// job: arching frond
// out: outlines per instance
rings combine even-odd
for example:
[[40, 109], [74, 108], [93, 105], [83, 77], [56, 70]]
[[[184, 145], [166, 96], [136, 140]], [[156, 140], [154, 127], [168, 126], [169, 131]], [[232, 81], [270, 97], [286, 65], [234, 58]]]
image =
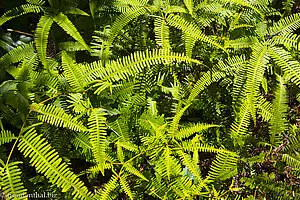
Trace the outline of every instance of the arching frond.
[[276, 21], [273, 26], [268, 29], [269, 36], [270, 35], [275, 35], [279, 33], [283, 33], [285, 34], [290, 33], [296, 30], [300, 27], [300, 13], [296, 13], [280, 19], [277, 23]]
[[62, 52], [62, 67], [64, 71], [64, 74], [66, 79], [69, 83], [71, 87], [73, 87], [75, 92], [80, 92], [84, 90], [84, 87], [88, 84], [85, 82], [85, 78], [83, 73], [81, 72], [84, 70], [82, 66], [80, 64], [76, 64], [74, 60], [65, 52]]
[[29, 4], [25, 4], [18, 7], [12, 9], [3, 14], [0, 18], [0, 26], [6, 22], [12, 19], [23, 15], [29, 13], [38, 13], [42, 11], [42, 8], [40, 6]]
[[189, 125], [188, 127], [182, 128], [181, 128], [179, 132], [177, 132], [174, 136], [176, 139], [181, 140], [189, 137], [195, 133], [200, 133], [210, 128], [217, 127], [219, 126], [217, 125], [210, 124], [196, 123], [198, 124]]
[[171, 48], [169, 38], [169, 28], [164, 18], [156, 17], [154, 23], [155, 27], [154, 30], [156, 38], [157, 44], [158, 45], [162, 47], [164, 49], [169, 49]]
[[187, 21], [183, 18], [177, 15], [169, 15], [166, 19], [168, 23], [168, 24], [182, 30], [183, 32], [183, 33], [191, 35], [194, 38], [203, 42], [209, 43], [210, 44], [227, 52], [227, 50], [220, 44], [210, 38], [202, 33], [202, 32], [197, 26], [197, 25], [191, 22]]
[[12, 141], [17, 138], [12, 132], [11, 134], [11, 131], [6, 130], [2, 130], [0, 134], [0, 145], [2, 145], [6, 143], [10, 143]]
[[41, 17], [37, 26], [35, 37], [36, 48], [41, 61], [46, 68], [47, 69], [48, 67], [47, 58], [47, 48], [48, 38], [49, 32], [53, 22], [53, 20], [51, 16], [49, 16], [45, 15]]
[[108, 200], [112, 199], [110, 197], [110, 193], [114, 191], [118, 186], [117, 181], [118, 183], [118, 177], [114, 175], [110, 178], [109, 182], [104, 185], [104, 188], [98, 191], [97, 195], [99, 195], [99, 199], [107, 200], [110, 199]]
[[67, 33], [82, 45], [86, 50], [91, 51], [90, 47], [87, 45], [82, 37], [79, 32], [73, 24], [68, 18], [67, 16], [62, 13], [59, 13], [59, 14], [53, 17], [53, 20]]
[[132, 197], [134, 197], [132, 192], [130, 188], [127, 179], [126, 181], [127, 177], [127, 176], [123, 174], [119, 177], [120, 179], [120, 183], [121, 187], [131, 200], [135, 199]]
[[72, 194], [74, 198], [79, 199], [92, 199], [92, 195], [84, 185], [79, 179], [68, 167], [62, 160], [58, 155], [58, 153], [53, 149], [51, 147], [46, 140], [36, 133], [35, 129], [33, 128], [25, 133], [22, 137], [20, 142], [18, 145], [19, 150], [23, 153], [25, 157], [29, 157], [31, 165], [35, 167], [38, 172], [44, 174], [49, 180], [51, 182], [61, 188], [62, 192], [66, 192], [72, 189]]
[[68, 128], [75, 131], [86, 131], [87, 129], [85, 126], [74, 117], [68, 114], [61, 108], [56, 107], [52, 105], [46, 105], [32, 104], [31, 106], [31, 110], [41, 114], [36, 117], [41, 121], [60, 127]]
[[2, 194], [5, 199], [18, 199], [22, 200], [27, 199], [27, 191], [24, 187], [23, 183], [21, 179], [21, 175], [22, 173], [18, 165], [22, 163], [23, 162], [11, 162], [7, 164], [0, 167], [1, 173], [1, 190]]
[[90, 134], [89, 139], [90, 137], [90, 143], [92, 147], [92, 151], [96, 162], [101, 168], [101, 173], [104, 174], [104, 166], [106, 158], [106, 152], [105, 154], [106, 144], [106, 121], [105, 114], [102, 109], [93, 109], [93, 110], [89, 119], [89, 121], [88, 125]]
[[270, 143], [274, 145], [279, 144], [281, 141], [281, 134], [288, 128], [287, 125], [287, 118], [288, 104], [287, 106], [288, 101], [287, 96], [287, 92], [284, 83], [283, 77], [277, 76], [278, 82], [277, 90], [275, 92], [275, 97], [272, 108], [272, 117], [270, 123]]

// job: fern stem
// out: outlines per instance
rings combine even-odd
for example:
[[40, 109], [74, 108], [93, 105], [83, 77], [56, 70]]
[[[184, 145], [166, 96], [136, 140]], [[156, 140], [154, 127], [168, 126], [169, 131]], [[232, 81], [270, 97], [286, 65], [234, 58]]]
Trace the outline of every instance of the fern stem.
[[7, 167], [13, 152], [19, 139], [20, 138], [23, 131], [23, 129], [31, 112], [31, 110], [30, 110], [27, 115], [23, 124], [22, 125], [17, 138], [16, 139], [11, 150], [7, 159], [7, 161], [5, 165]]

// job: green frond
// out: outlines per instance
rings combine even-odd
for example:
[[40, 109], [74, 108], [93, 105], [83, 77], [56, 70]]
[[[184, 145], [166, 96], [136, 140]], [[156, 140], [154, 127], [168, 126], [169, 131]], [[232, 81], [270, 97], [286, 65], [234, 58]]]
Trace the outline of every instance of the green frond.
[[143, 180], [148, 181], [148, 179], [138, 170], [130, 164], [128, 163], [124, 163], [123, 166], [126, 171], [142, 179]]
[[227, 3], [233, 3], [241, 6], [250, 8], [260, 15], [261, 18], [264, 19], [265, 15], [263, 10], [262, 9], [263, 7], [263, 9], [267, 7], [269, 6], [267, 5], [263, 5], [261, 4], [262, 8], [261, 8], [257, 6], [253, 3], [255, 3], [254, 1], [244, 0], [221, 0], [222, 2]]
[[92, 195], [84, 185], [79, 179], [68, 167], [62, 160], [54, 149], [52, 149], [46, 139], [37, 134], [34, 128], [32, 128], [25, 133], [21, 138], [21, 140], [18, 146], [19, 150], [23, 153], [25, 157], [29, 157], [31, 165], [34, 166], [37, 172], [44, 174], [50, 182], [56, 185], [63, 190], [61, 192], [66, 192], [72, 189], [72, 194], [75, 199], [92, 199]]
[[251, 115], [250, 112], [249, 103], [246, 98], [239, 108], [239, 112], [237, 116], [236, 117], [235, 122], [232, 123], [230, 132], [232, 139], [236, 142], [241, 146], [242, 146], [244, 141], [241, 137], [242, 137], [248, 133], [248, 127], [250, 124], [250, 119]]
[[6, 143], [10, 143], [12, 141], [17, 138], [12, 132], [11, 134], [11, 131], [6, 130], [2, 130], [0, 134], [0, 145], [2, 145]]
[[27, 0], [25, 1], [31, 4], [36, 5], [37, 5], [41, 6], [45, 4], [45, 1], [43, 0]]
[[109, 82], [128, 79], [130, 77], [141, 72], [145, 68], [150, 68], [151, 65], [166, 64], [172, 63], [173, 61], [193, 63], [198, 64], [202, 64], [198, 60], [187, 57], [180, 53], [176, 53], [161, 49], [159, 50], [156, 49], [152, 51], [136, 52], [130, 55], [119, 59], [115, 61], [107, 61], [106, 65], [107, 66], [103, 67], [101, 62], [89, 64], [93, 66], [87, 67], [90, 71], [85, 72], [85, 76], [89, 76], [89, 80], [101, 79], [93, 82], [100, 82], [109, 81]]
[[178, 151], [178, 153], [182, 161], [183, 165], [185, 165], [192, 173], [197, 179], [197, 181], [201, 182], [199, 183], [202, 184], [203, 182], [203, 178], [202, 180], [201, 172], [199, 168], [196, 163], [194, 163], [190, 156], [191, 155], [188, 155], [182, 151]]
[[261, 115], [263, 120], [267, 122], [271, 119], [273, 114], [272, 113], [272, 104], [266, 100], [266, 99], [261, 96], [258, 98], [258, 102], [256, 106], [258, 109], [258, 114]]
[[242, 38], [237, 38], [239, 39], [225, 41], [224, 47], [225, 46], [227, 48], [233, 48], [237, 49], [246, 48], [251, 48], [254, 44], [258, 42], [258, 39], [255, 37], [244, 37]]
[[90, 137], [90, 143], [92, 147], [92, 151], [96, 162], [101, 168], [102, 166], [101, 173], [104, 174], [105, 157], [106, 153], [105, 154], [106, 144], [106, 134], [107, 136], [106, 129], [106, 119], [105, 117], [106, 113], [104, 113], [102, 109], [95, 108], [97, 109], [93, 109], [91, 115], [88, 120], [89, 121], [88, 126], [90, 134], [89, 139]]
[[89, 16], [89, 14], [82, 10], [78, 8], [74, 7], [68, 7], [64, 9], [63, 8], [63, 13], [66, 14], [80, 15], [85, 16]]
[[193, 15], [194, 4], [194, 0], [184, 0], [184, 3], [189, 12], [190, 15]]
[[275, 61], [275, 64], [281, 68], [285, 75], [287, 80], [289, 80], [299, 86], [300, 84], [300, 66], [299, 62], [294, 59], [289, 52], [280, 47], [271, 47], [269, 50], [269, 54], [271, 58]]
[[27, 44], [21, 45], [13, 49], [4, 55], [0, 58], [0, 64], [2, 67], [6, 67], [9, 65], [13, 63], [16, 63], [22, 61], [24, 58], [31, 57], [34, 53], [33, 43], [32, 42]]
[[256, 121], [256, 113], [255, 106], [257, 99], [259, 95], [259, 88], [262, 82], [264, 75], [265, 69], [269, 59], [268, 54], [267, 56], [268, 51], [268, 47], [265, 45], [258, 43], [254, 46], [249, 63], [247, 69], [246, 92], [249, 103], [249, 110], [253, 119], [255, 123]]
[[46, 69], [48, 68], [47, 59], [47, 48], [48, 38], [49, 32], [53, 22], [53, 20], [51, 16], [50, 16], [45, 15], [41, 17], [37, 26], [35, 37], [36, 48], [39, 56], [42, 63], [46, 68]]
[[126, 10], [126, 12], [122, 14], [118, 17], [117, 18], [114, 23], [113, 23], [109, 32], [109, 34], [107, 42], [107, 48], [110, 48], [110, 46], [123, 28], [131, 21], [136, 18], [146, 13], [147, 11], [148, 10], [144, 7], [134, 7]]
[[21, 179], [21, 175], [22, 173], [18, 166], [18, 164], [22, 164], [23, 163], [18, 161], [16, 162], [11, 162], [5, 165], [4, 164], [2, 169], [2, 167], [0, 167], [1, 173], [1, 186], [2, 198], [8, 199], [8, 200], [12, 199], [19, 200], [24, 199], [28, 199], [27, 196], [27, 191], [24, 187], [23, 183]]
[[92, 155], [91, 151], [92, 147], [89, 140], [89, 136], [88, 132], [80, 132], [75, 134], [74, 135], [75, 138], [72, 141], [72, 142], [77, 150], [78, 149], [80, 148], [80, 152], [81, 150], [84, 156], [85, 155], [88, 161], [92, 156]]
[[154, 29], [157, 45], [162, 47], [164, 49], [169, 49], [171, 48], [169, 38], [169, 28], [164, 18], [160, 17], [156, 17], [154, 23], [155, 28]]
[[87, 45], [82, 37], [79, 32], [73, 24], [68, 18], [67, 16], [62, 13], [59, 13], [59, 14], [53, 17], [53, 20], [67, 33], [82, 45], [86, 50], [91, 51], [90, 47]]
[[[127, 124], [123, 121], [119, 119], [118, 119], [113, 122], [109, 123], [108, 126], [113, 132], [114, 133], [119, 137], [122, 138], [122, 141], [128, 141], [130, 140], [129, 133], [129, 129]], [[121, 143], [120, 145], [122, 145]]]
[[181, 140], [189, 137], [195, 133], [200, 133], [210, 128], [215, 127], [220, 127], [217, 125], [209, 124], [197, 123], [196, 124], [190, 125], [189, 126], [185, 128], [181, 128], [179, 132], [175, 133], [174, 137], [179, 140]]
[[65, 42], [59, 43], [59, 45], [58, 45], [60, 50], [69, 51], [83, 51], [87, 49], [80, 43], [78, 42], [69, 41]]
[[99, 198], [97, 199], [106, 200], [113, 200], [110, 197], [110, 193], [114, 191], [118, 186], [117, 181], [118, 183], [118, 177], [114, 175], [113, 175], [108, 182], [108, 183], [105, 184], [103, 189], [99, 190], [97, 194], [99, 195]]
[[283, 34], [290, 33], [291, 33], [296, 30], [300, 27], [300, 13], [296, 13], [280, 19], [277, 23], [276, 21], [273, 26], [268, 29], [269, 36], [270, 35], [275, 35], [279, 33], [285, 33]]
[[202, 75], [202, 76], [196, 83], [191, 91], [191, 92], [188, 98], [187, 103], [191, 103], [200, 93], [201, 92], [205, 89], [211, 84], [214, 82], [216, 82], [222, 78], [226, 76], [226, 75], [224, 72], [212, 71], [213, 72], [209, 71]]
[[117, 157], [121, 163], [123, 163], [125, 158], [123, 150], [120, 144], [117, 143], [116, 147], [117, 145]]
[[281, 143], [281, 135], [288, 127], [287, 121], [288, 103], [287, 93], [283, 77], [277, 76], [278, 81], [279, 83], [275, 92], [275, 97], [272, 108], [272, 117], [270, 123], [270, 143], [274, 145], [277, 144]]
[[73, 88], [75, 92], [80, 92], [84, 90], [84, 87], [88, 84], [85, 82], [85, 78], [83, 73], [81, 72], [84, 70], [81, 64], [76, 64], [74, 60], [65, 52], [63, 50], [62, 55], [62, 67], [64, 71], [64, 75], [66, 79], [69, 83], [72, 88]]
[[286, 162], [289, 166], [293, 167], [294, 170], [300, 171], [300, 159], [292, 156], [288, 154], [283, 154], [282, 156], [282, 160]]
[[131, 200], [135, 199], [132, 197], [134, 197], [132, 192], [130, 188], [127, 179], [126, 181], [127, 177], [127, 176], [123, 174], [119, 177], [120, 179], [120, 183], [121, 187]]
[[213, 162], [208, 175], [207, 180], [225, 180], [232, 177], [237, 174], [237, 166], [238, 156], [236, 155], [223, 153], [219, 153]]
[[68, 99], [66, 101], [71, 104], [66, 108], [72, 108], [72, 110], [76, 113], [86, 113], [87, 111], [87, 109], [91, 108], [91, 103], [89, 99], [84, 99], [82, 94], [80, 93], [72, 93], [68, 95]]
[[37, 119], [44, 122], [54, 125], [54, 126], [68, 128], [75, 131], [87, 131], [87, 128], [79, 121], [74, 117], [66, 113], [63, 109], [49, 104], [50, 105], [45, 105], [35, 104], [35, 103], [31, 105], [31, 110], [40, 114], [42, 114], [37, 116]]
[[213, 153], [220, 153], [231, 154], [235, 154], [235, 153], [225, 149], [221, 148], [217, 148], [211, 145], [206, 144], [202, 144], [198, 142], [193, 143], [190, 141], [183, 141], [181, 144], [183, 150], [186, 151], [192, 151], [192, 152], [196, 151], [206, 153], [204, 152]]
[[211, 45], [221, 49], [227, 53], [227, 50], [220, 44], [208, 37], [209, 36], [204, 35], [200, 29], [197, 25], [191, 22], [187, 21], [183, 18], [177, 15], [172, 15], [171, 13], [166, 19], [167, 21], [170, 25], [182, 30], [184, 34], [188, 34], [192, 36], [194, 38], [203, 42], [205, 42], [211, 44]]
[[188, 108], [191, 105], [189, 104], [187, 105], [183, 108], [178, 111], [175, 115], [172, 122], [171, 129], [171, 133], [173, 133], [173, 136], [178, 129], [179, 123], [179, 122], [182, 117], [184, 113]]
[[119, 141], [116, 143], [119, 145], [125, 149], [126, 149], [132, 152], [138, 153], [139, 151], [139, 147], [135, 144], [129, 142], [125, 142]]
[[273, 45], [283, 45], [289, 50], [293, 48], [298, 49], [299, 49], [300, 45], [299, 46], [300, 36], [298, 34], [290, 33], [284, 33], [286, 34], [281, 34], [273, 36], [272, 39], [268, 40], [269, 43]]
[[183, 38], [185, 42], [185, 50], [186, 54], [188, 57], [192, 57], [192, 55], [193, 49], [197, 40], [197, 39], [193, 37], [188, 33], [184, 33], [183, 36]]
[[25, 4], [18, 7], [12, 9], [3, 14], [0, 18], [0, 26], [4, 24], [6, 22], [12, 19], [23, 15], [29, 13], [38, 13], [42, 11], [42, 8], [40, 6], [29, 4]]

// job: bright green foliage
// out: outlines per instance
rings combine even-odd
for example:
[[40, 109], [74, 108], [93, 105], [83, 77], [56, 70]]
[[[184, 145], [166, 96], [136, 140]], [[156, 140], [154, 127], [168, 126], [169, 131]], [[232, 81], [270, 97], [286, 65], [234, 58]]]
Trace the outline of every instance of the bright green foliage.
[[[3, 31], [12, 33], [0, 34], [0, 83], [0, 188], [5, 195], [25, 195], [19, 198], [11, 196], [6, 199], [26, 199], [26, 193], [48, 191], [59, 195], [59, 199], [189, 199], [300, 199], [299, 114], [300, 84], [299, 42], [300, 14], [296, 13], [299, 3], [289, 0], [283, 2], [263, 0], [220, 0], [216, 1], [174, 0], [116, 0], [112, 1], [80, 0], [75, 1], [67, 0], [27, 0], [27, 3], [4, 13], [0, 18], [0, 24], [5, 24]], [[24, 24], [24, 31], [10, 28], [17, 16]], [[27, 27], [28, 19], [31, 25]]]

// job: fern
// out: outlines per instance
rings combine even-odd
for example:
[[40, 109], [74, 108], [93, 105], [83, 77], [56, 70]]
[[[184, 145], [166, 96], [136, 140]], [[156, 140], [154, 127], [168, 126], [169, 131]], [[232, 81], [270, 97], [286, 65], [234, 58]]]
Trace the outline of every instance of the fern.
[[100, 109], [93, 109], [93, 110], [89, 119], [89, 125], [88, 123], [90, 134], [90, 143], [92, 147], [92, 150], [96, 163], [100, 168], [102, 174], [104, 174], [105, 154], [106, 144], [106, 140], [105, 135], [106, 137], [105, 124], [106, 118], [104, 117], [105, 113]]
[[120, 183], [121, 187], [131, 200], [135, 199], [132, 197], [134, 197], [132, 192], [126, 179], [127, 177], [126, 175], [122, 174], [120, 177]]
[[72, 37], [82, 45], [86, 50], [91, 51], [90, 47], [87, 45], [78, 31], [71, 21], [69, 20], [67, 16], [62, 13], [59, 13], [59, 14], [53, 17], [53, 20], [62, 28]]
[[37, 135], [35, 129], [29, 129], [26, 133], [21, 139], [20, 143], [18, 145], [19, 150], [26, 156], [30, 158], [30, 162], [36, 169], [40, 173], [44, 174], [49, 180], [51, 182], [61, 188], [62, 188], [62, 192], [66, 192], [72, 188], [72, 194], [74, 198], [83, 199], [93, 199], [91, 194], [84, 185], [78, 178], [59, 157], [57, 152], [51, 148], [51, 147], [45, 139], [40, 136], [42, 135]]
[[25, 4], [8, 11], [1, 16], [0, 21], [0, 26], [4, 24], [6, 22], [14, 18], [21, 16], [25, 14], [32, 13], [38, 13], [42, 11], [42, 8], [40, 6], [29, 4]]
[[114, 191], [118, 185], [117, 186], [118, 178], [118, 177], [114, 175], [113, 175], [109, 181], [110, 182], [106, 183], [103, 189], [98, 191], [99, 198], [97, 199], [102, 199], [104, 200], [111, 199], [110, 197], [110, 193]]
[[195, 133], [200, 133], [210, 128], [214, 127], [218, 127], [218, 125], [208, 124], [197, 123], [189, 126], [185, 128], [181, 128], [179, 132], [177, 132], [174, 136], [176, 139], [181, 140], [185, 138], [187, 138], [191, 136]]
[[283, 78], [279, 76], [278, 75], [278, 80], [279, 82], [278, 87], [275, 93], [275, 99], [273, 105], [273, 111], [272, 113], [273, 115], [270, 122], [270, 143], [274, 145], [280, 143], [281, 139], [281, 135], [287, 128], [287, 119], [286, 121], [287, 115], [287, 108], [288, 110], [287, 101], [287, 92], [285, 87]]
[[60, 127], [68, 128], [75, 131], [86, 131], [87, 129], [82, 123], [82, 122], [77, 121], [77, 119], [70, 115], [65, 113], [65, 111], [61, 108], [56, 107], [52, 105], [46, 105], [32, 104], [31, 106], [31, 110], [41, 114], [36, 117], [41, 121]]
[[16, 139], [15, 135], [9, 131], [7, 130], [2, 130], [0, 134], [0, 145], [2, 145], [6, 143], [9, 143], [15, 139]]
[[169, 15], [166, 19], [167, 21], [170, 25], [182, 30], [183, 32], [183, 33], [191, 35], [194, 38], [201, 41], [206, 42], [216, 47], [221, 49], [226, 52], [228, 51], [222, 46], [222, 45], [211, 39], [207, 36], [203, 34], [201, 30], [198, 29], [196, 25], [192, 23], [187, 21], [183, 18], [177, 15]]
[[21, 175], [22, 173], [18, 166], [18, 165], [22, 163], [23, 162], [16, 161], [18, 162], [11, 162], [6, 164], [2, 163], [3, 166], [0, 168], [2, 172], [1, 175], [1, 190], [2, 194], [5, 199], [28, 199], [27, 196], [27, 190], [25, 189], [21, 179]]
[[286, 17], [282, 18], [271, 27], [268, 30], [269, 35], [275, 35], [279, 33], [284, 33], [284, 34], [293, 32], [293, 31], [297, 30], [300, 26], [300, 15], [299, 13], [295, 13], [297, 14], [290, 15]]
[[47, 49], [48, 37], [50, 29], [52, 25], [53, 21], [52, 17], [46, 15], [41, 17], [37, 26], [35, 37], [36, 48], [41, 61], [46, 68], [46, 69], [48, 68], [47, 57], [46, 59], [47, 55], [46, 53]]
[[157, 44], [157, 45], [162, 47], [164, 49], [169, 49], [171, 48], [169, 38], [169, 28], [166, 23], [165, 19], [159, 17], [155, 19], [154, 23], [155, 27], [154, 30], [156, 38]]

